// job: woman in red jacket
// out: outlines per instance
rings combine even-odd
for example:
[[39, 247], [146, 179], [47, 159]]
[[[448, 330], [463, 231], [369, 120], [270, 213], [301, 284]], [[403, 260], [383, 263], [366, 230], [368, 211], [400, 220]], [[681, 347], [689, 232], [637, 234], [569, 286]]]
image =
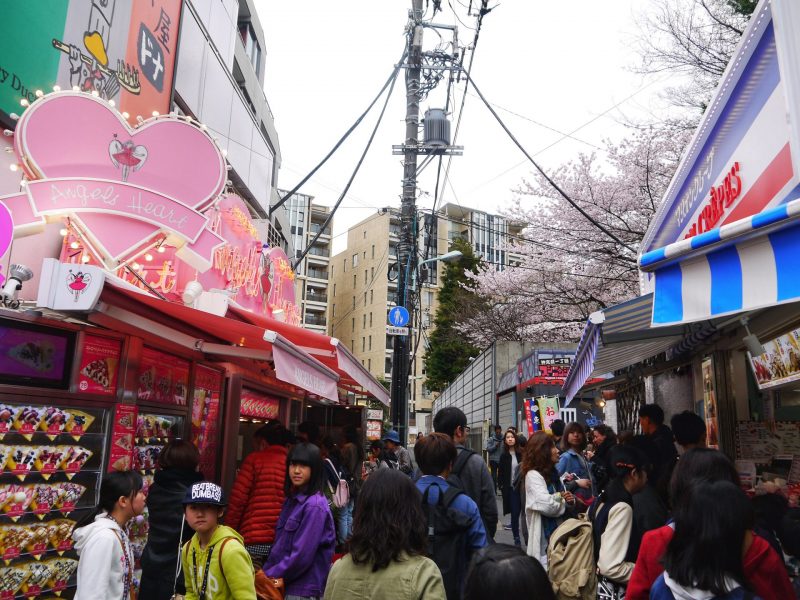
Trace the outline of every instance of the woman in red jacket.
[[254, 436], [257, 449], [248, 455], [242, 463], [231, 491], [228, 508], [225, 515], [225, 523], [241, 534], [244, 539], [244, 544], [256, 569], [260, 568], [268, 557], [275, 538], [275, 530], [285, 498], [283, 488], [285, 478], [287, 450], [283, 444], [285, 431], [279, 422], [273, 421], [257, 430]]
[[[795, 596], [783, 561], [765, 539], [749, 531], [745, 538], [744, 563], [744, 575], [751, 584], [756, 595], [765, 600], [785, 600]], [[671, 482], [670, 497], [677, 499], [688, 493], [691, 488], [701, 482], [729, 481], [737, 485], [741, 484], [736, 469], [729, 459], [719, 451], [706, 448], [697, 448], [687, 451], [679, 460]], [[664, 570], [661, 560], [674, 533], [674, 526], [670, 524], [644, 534], [636, 563], [627, 588], [626, 600], [649, 600], [652, 585]]]

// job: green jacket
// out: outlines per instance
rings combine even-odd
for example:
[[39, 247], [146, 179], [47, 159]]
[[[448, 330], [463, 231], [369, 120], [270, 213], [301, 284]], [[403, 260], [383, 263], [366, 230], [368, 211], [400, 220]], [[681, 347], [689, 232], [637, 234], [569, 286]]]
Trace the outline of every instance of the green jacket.
[[186, 589], [185, 600], [198, 600], [203, 581], [204, 571], [209, 551], [213, 550], [206, 589], [205, 600], [253, 600], [255, 596], [254, 571], [250, 556], [244, 548], [243, 539], [234, 529], [220, 525], [215, 531], [206, 550], [200, 550], [197, 533], [183, 547], [182, 560]]
[[370, 600], [374, 598], [390, 598], [394, 600], [446, 600], [444, 585], [439, 569], [431, 559], [422, 556], [404, 557], [400, 560], [392, 562], [385, 568], [373, 573], [371, 565], [356, 565], [349, 554], [334, 563], [328, 577], [323, 600]]

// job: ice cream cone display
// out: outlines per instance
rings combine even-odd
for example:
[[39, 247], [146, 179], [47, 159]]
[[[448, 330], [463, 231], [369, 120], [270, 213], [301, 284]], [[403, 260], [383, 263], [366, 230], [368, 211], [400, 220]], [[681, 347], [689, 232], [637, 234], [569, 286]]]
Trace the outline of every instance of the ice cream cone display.
[[25, 445], [21, 445], [12, 447], [10, 455], [7, 462], [7, 467], [20, 481], [24, 481], [26, 477], [34, 468], [36, 459], [42, 447]]
[[14, 485], [9, 485], [7, 491], [7, 500], [3, 507], [4, 512], [15, 521], [26, 512], [34, 497], [34, 490], [33, 486]]
[[47, 436], [52, 442], [59, 434], [63, 432], [70, 417], [69, 413], [57, 407], [45, 407], [39, 427], [42, 431], [46, 432]]
[[17, 593], [30, 575], [29, 571], [18, 566], [8, 566], [4, 567], [0, 567], [0, 596], [3, 600], [7, 599], [14, 598]]
[[86, 412], [77, 410], [70, 410], [70, 418], [65, 427], [65, 431], [71, 435], [75, 441], [79, 441], [82, 435], [88, 431], [95, 418]]
[[32, 439], [33, 434], [38, 428], [43, 416], [43, 407], [26, 406], [18, 408], [14, 416], [13, 430], [19, 433], [29, 441]]

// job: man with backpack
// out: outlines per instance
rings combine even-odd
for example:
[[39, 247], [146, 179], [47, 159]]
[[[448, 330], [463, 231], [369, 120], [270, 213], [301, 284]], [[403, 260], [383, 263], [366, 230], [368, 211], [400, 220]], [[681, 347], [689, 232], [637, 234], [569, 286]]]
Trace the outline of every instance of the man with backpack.
[[480, 513], [474, 501], [458, 488], [449, 484], [446, 479], [457, 456], [456, 447], [447, 435], [440, 433], [432, 433], [415, 444], [415, 455], [422, 475], [416, 484], [422, 495], [422, 503], [428, 526], [428, 555], [437, 565], [442, 575], [448, 600], [460, 600], [468, 566], [474, 552], [488, 544]]
[[443, 433], [451, 439], [456, 447], [458, 454], [448, 477], [448, 482], [460, 489], [476, 503], [480, 512], [487, 538], [493, 540], [497, 527], [498, 515], [496, 496], [494, 485], [490, 472], [480, 455], [464, 446], [466, 439], [467, 422], [465, 414], [458, 407], [449, 406], [437, 412], [433, 421], [434, 430], [438, 433]]
[[410, 454], [406, 448], [401, 445], [398, 432], [393, 429], [383, 436], [386, 451], [396, 457], [399, 470], [407, 475], [411, 476], [413, 472], [413, 468]]

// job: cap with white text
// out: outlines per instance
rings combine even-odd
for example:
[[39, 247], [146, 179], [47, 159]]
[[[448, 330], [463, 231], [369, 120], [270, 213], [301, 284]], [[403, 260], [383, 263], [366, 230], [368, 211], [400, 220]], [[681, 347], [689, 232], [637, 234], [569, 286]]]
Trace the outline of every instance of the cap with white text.
[[208, 504], [220, 506], [226, 506], [227, 502], [222, 488], [218, 485], [211, 482], [204, 481], [195, 483], [188, 488], [184, 497], [183, 504]]

